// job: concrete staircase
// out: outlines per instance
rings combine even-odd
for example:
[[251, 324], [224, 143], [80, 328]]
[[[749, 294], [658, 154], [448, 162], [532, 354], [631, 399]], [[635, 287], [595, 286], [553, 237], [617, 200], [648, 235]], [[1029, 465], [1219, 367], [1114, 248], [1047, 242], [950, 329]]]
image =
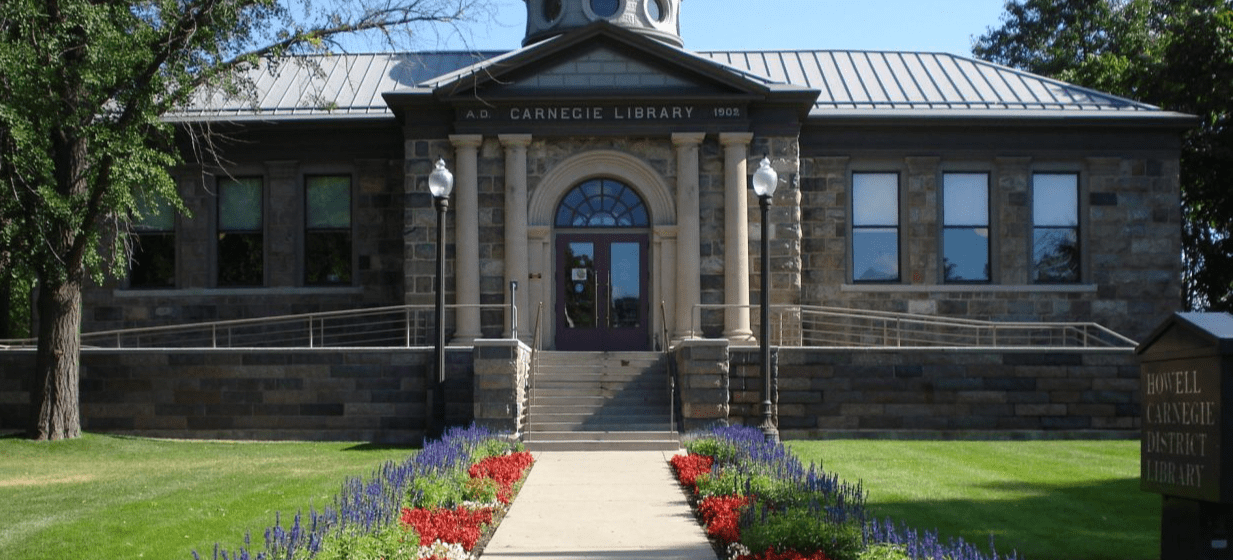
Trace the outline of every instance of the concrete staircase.
[[651, 352], [628, 353], [539, 352], [538, 372], [534, 372], [527, 425], [523, 442], [530, 451], [609, 451], [676, 450], [680, 445], [679, 435], [671, 425], [671, 406], [666, 359], [662, 354]]

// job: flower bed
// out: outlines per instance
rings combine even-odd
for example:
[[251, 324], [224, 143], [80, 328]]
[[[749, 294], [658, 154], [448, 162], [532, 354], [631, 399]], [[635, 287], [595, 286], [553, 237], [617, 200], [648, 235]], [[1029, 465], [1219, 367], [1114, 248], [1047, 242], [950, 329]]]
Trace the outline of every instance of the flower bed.
[[886, 521], [870, 521], [865, 510], [865, 492], [861, 486], [848, 484], [811, 466], [807, 468], [781, 445], [766, 443], [760, 430], [735, 426], [687, 436], [686, 447], [690, 454], [674, 456], [670, 462], [680, 482], [694, 497], [698, 516], [727, 560], [1000, 560], [998, 555], [991, 544], [987, 554], [960, 539], [942, 542], [935, 533], [918, 531]]
[[[381, 559], [468, 560], [476, 557], [507, 509], [534, 460], [520, 445], [480, 427], [450, 430], [441, 440], [426, 444], [422, 450], [401, 464], [387, 463], [368, 480], [352, 479], [345, 483], [333, 506], [304, 515], [297, 514], [286, 529], [277, 515], [275, 525], [265, 531], [264, 547], [254, 549], [250, 537], [245, 537], [245, 546], [231, 552], [215, 547], [214, 560], [362, 560]], [[192, 558], [200, 560], [200, 555], [194, 550]]]

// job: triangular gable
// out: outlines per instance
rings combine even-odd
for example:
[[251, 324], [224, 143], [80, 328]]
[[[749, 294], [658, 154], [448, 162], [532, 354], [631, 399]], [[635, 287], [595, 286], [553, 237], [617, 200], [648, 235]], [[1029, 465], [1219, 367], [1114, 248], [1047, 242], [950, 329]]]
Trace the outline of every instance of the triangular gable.
[[741, 95], [764, 96], [772, 90], [767, 84], [692, 53], [604, 22], [599, 22], [580, 29], [460, 70], [423, 85], [432, 89], [440, 98], [521, 97], [567, 92], [572, 96], [585, 95], [589, 92], [610, 97], [616, 92], [654, 94], [660, 92], [701, 95]]
[[671, 88], [678, 92], [687, 92], [691, 90], [709, 91], [714, 88], [657, 67], [644, 61], [606, 46], [602, 46], [561, 62], [545, 70], [530, 73], [515, 80], [504, 83], [499, 89], [512, 92], [531, 93], [558, 91], [565, 88], [575, 91], [596, 88], [608, 90], [639, 91], [651, 91]]

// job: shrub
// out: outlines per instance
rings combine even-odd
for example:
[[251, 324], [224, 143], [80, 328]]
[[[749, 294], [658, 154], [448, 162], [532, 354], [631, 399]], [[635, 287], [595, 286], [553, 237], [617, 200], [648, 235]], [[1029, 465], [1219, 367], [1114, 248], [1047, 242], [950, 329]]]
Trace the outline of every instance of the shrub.
[[316, 560], [370, 560], [380, 558], [388, 559], [401, 558], [409, 558], [416, 554], [421, 540], [415, 531], [398, 524], [390, 524], [369, 534], [353, 530], [349, 530], [325, 540], [319, 553], [312, 558]]
[[865, 546], [860, 524], [852, 521], [837, 522], [824, 512], [819, 512], [807, 507], [793, 507], [781, 512], [770, 512], [752, 513], [752, 523], [742, 523], [741, 542], [751, 551], [773, 550], [779, 552], [793, 550], [804, 553], [821, 551], [833, 560], [856, 560]]

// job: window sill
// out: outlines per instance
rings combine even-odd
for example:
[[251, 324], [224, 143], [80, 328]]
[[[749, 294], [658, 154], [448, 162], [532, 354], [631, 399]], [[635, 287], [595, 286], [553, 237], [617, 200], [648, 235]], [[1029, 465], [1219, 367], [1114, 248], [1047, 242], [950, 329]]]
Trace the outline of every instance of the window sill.
[[134, 298], [157, 297], [175, 298], [190, 297], [216, 297], [237, 296], [241, 297], [300, 296], [310, 296], [363, 295], [363, 288], [354, 286], [341, 286], [339, 287], [281, 287], [259, 288], [206, 288], [184, 289], [118, 289], [113, 291], [113, 296], [119, 298]]
[[1050, 284], [1028, 285], [972, 284], [919, 285], [914, 284], [843, 284], [840, 292], [861, 293], [1096, 293], [1098, 287], [1094, 284]]

